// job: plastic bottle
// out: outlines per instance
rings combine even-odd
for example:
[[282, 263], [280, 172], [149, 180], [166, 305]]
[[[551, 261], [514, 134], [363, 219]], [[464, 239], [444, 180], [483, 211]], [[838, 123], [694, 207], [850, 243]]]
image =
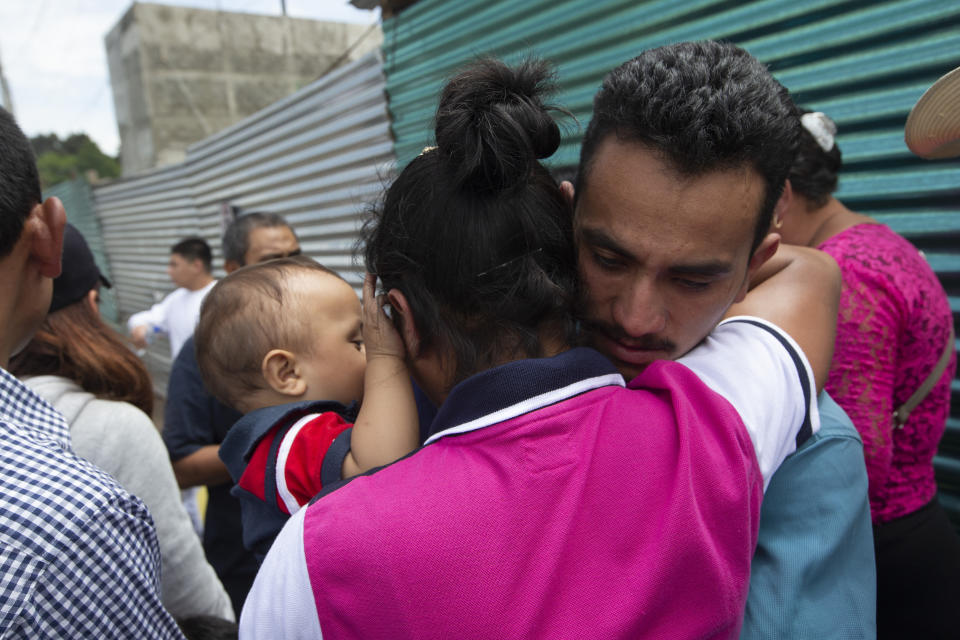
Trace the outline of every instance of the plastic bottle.
[[147, 354], [150, 344], [152, 344], [157, 334], [161, 333], [161, 328], [155, 325], [151, 325], [150, 329], [145, 334], [144, 338], [147, 344], [147, 346], [141, 348], [137, 348], [135, 351], [136, 355], [142, 358]]

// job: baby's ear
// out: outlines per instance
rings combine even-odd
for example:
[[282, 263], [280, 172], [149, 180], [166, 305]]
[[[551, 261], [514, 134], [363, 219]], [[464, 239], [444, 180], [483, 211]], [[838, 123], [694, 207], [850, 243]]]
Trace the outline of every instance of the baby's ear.
[[296, 358], [294, 354], [288, 351], [280, 349], [275, 349], [268, 352], [264, 357], [262, 363], [262, 374], [269, 387], [274, 391], [280, 394], [295, 397], [301, 396], [306, 390], [306, 383], [300, 376], [297, 368]]

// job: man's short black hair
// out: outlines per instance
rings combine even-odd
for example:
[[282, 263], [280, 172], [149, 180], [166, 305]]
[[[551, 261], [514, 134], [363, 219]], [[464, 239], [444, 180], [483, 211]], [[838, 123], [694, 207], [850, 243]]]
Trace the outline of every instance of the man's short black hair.
[[0, 258], [7, 256], [20, 238], [26, 219], [34, 206], [42, 201], [40, 183], [34, 155], [28, 139], [16, 123], [10, 113], [0, 106]]
[[649, 50], [623, 64], [608, 74], [594, 100], [593, 116], [585, 134], [581, 150], [577, 190], [578, 195], [586, 188], [592, 160], [601, 143], [611, 135], [623, 142], [638, 143], [658, 153], [682, 175], [691, 176], [748, 165], [764, 177], [765, 199], [756, 227], [753, 248], [757, 247], [768, 231], [773, 211], [796, 153], [800, 132], [796, 111], [787, 91], [756, 58], [735, 45], [712, 41], [679, 43]]
[[171, 253], [180, 255], [188, 261], [201, 260], [206, 271], [210, 273], [212, 269], [212, 252], [207, 242], [201, 238], [197, 237], [191, 237], [180, 241], [171, 248]]

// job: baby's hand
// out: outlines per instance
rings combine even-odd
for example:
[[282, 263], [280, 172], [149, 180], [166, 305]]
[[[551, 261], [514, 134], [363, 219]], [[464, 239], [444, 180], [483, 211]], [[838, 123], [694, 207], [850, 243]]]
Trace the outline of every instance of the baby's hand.
[[405, 346], [399, 334], [383, 310], [386, 295], [375, 296], [375, 289], [377, 276], [367, 273], [364, 281], [362, 303], [363, 310], [362, 331], [367, 361], [380, 357], [388, 357], [404, 359], [406, 355]]

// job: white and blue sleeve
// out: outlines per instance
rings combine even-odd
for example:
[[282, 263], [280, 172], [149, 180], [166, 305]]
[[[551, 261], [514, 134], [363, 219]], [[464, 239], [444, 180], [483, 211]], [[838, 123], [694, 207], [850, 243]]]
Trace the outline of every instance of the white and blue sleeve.
[[724, 321], [697, 347], [678, 360], [694, 372], [704, 383], [731, 403], [740, 415], [750, 436], [764, 480], [764, 490], [782, 461], [820, 428], [816, 389], [811, 367], [802, 351], [792, 338], [776, 326], [759, 318], [739, 316]]
[[308, 508], [302, 508], [288, 520], [272, 545], [257, 575], [252, 588], [248, 595], [240, 617], [239, 636], [240, 640], [321, 640], [322, 636], [306, 562], [303, 535], [304, 518]]

